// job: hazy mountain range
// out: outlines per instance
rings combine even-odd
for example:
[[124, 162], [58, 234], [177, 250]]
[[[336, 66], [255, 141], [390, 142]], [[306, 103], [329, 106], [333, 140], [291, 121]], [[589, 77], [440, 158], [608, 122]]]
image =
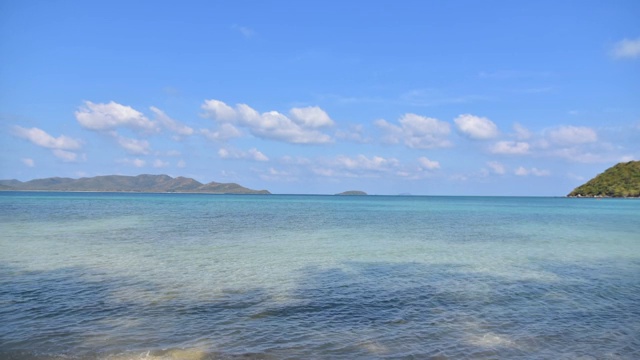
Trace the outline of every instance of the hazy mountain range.
[[0, 190], [9, 191], [83, 191], [106, 192], [166, 192], [189, 193], [236, 194], [271, 194], [266, 190], [257, 190], [249, 189], [235, 183], [222, 183], [212, 182], [205, 184], [199, 182], [191, 178], [181, 177], [174, 178], [167, 175], [146, 175], [130, 176], [113, 175], [82, 178], [78, 179], [54, 177], [41, 179], [36, 179], [24, 182], [16, 180], [0, 180]]

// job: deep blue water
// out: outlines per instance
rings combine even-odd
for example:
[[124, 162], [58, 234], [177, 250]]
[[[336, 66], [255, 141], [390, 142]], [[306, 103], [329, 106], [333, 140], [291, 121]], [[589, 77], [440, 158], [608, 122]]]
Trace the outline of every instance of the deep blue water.
[[640, 200], [501, 197], [326, 196], [73, 193], [0, 193], [0, 358], [77, 359], [341, 358], [346, 359], [395, 358], [640, 359]]

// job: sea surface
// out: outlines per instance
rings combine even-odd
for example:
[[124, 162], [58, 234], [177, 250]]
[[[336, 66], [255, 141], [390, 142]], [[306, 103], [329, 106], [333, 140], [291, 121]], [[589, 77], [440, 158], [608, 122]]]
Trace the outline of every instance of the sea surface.
[[640, 359], [640, 201], [628, 199], [589, 199], [512, 197], [324, 196], [1, 192], [0, 197], [0, 359], [546, 359]]

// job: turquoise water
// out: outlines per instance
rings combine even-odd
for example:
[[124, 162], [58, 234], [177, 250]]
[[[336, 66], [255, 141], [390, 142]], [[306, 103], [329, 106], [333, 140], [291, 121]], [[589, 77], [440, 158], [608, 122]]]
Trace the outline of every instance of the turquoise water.
[[69, 193], [0, 193], [0, 359], [190, 359], [407, 358], [640, 359], [640, 201], [619, 199], [460, 197], [328, 196]]

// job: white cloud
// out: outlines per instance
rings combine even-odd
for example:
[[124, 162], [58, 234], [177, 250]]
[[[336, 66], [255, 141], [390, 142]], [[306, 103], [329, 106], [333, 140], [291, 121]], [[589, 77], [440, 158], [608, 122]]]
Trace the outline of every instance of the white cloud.
[[114, 132], [110, 134], [116, 139], [116, 140], [121, 147], [131, 154], [149, 154], [150, 150], [150, 146], [149, 141], [130, 138], [123, 137]]
[[73, 152], [57, 149], [53, 149], [53, 154], [58, 158], [66, 162], [75, 162], [77, 159], [77, 154]]
[[261, 179], [268, 181], [275, 181], [273, 180], [282, 181], [290, 181], [288, 182], [299, 180], [292, 172], [280, 170], [273, 168], [269, 168], [266, 173], [262, 173], [259, 175]]
[[202, 134], [206, 137], [211, 140], [218, 141], [226, 141], [230, 139], [235, 138], [242, 136], [242, 132], [238, 129], [232, 125], [228, 123], [222, 123], [216, 131], [212, 131], [208, 129], [201, 129], [200, 132]]
[[486, 117], [480, 117], [469, 114], [461, 114], [454, 121], [459, 131], [470, 138], [480, 140], [485, 140], [495, 138], [498, 134], [498, 130], [496, 124]]
[[232, 156], [232, 154], [228, 150], [224, 148], [220, 148], [218, 152], [219, 157], [220, 157], [224, 159], [233, 157]]
[[[62, 135], [56, 138], [50, 135], [46, 132], [38, 128], [31, 128], [29, 129], [18, 126], [14, 126], [12, 130], [14, 135], [28, 140], [38, 146], [51, 149], [54, 156], [66, 162], [72, 162], [77, 160], [77, 154], [67, 150], [74, 150], [79, 149], [82, 145], [81, 141]], [[28, 166], [33, 167], [35, 164], [32, 159], [23, 159], [23, 163]]]
[[384, 174], [389, 174], [399, 167], [399, 161], [394, 158], [386, 158], [379, 156], [368, 157], [364, 155], [358, 155], [354, 157], [344, 155], [340, 155], [332, 159], [323, 162], [321, 165], [312, 167], [311, 171], [317, 175], [328, 177], [378, 177]]
[[520, 124], [516, 122], [513, 126], [513, 129], [515, 133], [515, 138], [519, 140], [526, 140], [532, 137], [532, 133], [526, 128]]
[[255, 148], [250, 149], [247, 151], [243, 151], [234, 149], [220, 148], [218, 154], [221, 158], [226, 159], [243, 159], [256, 161], [263, 162], [269, 161], [268, 157], [261, 152]]
[[319, 167], [317, 167], [312, 169], [313, 173], [320, 176], [330, 177], [339, 176], [349, 176], [349, 174], [341, 174], [334, 170], [329, 168]]
[[291, 109], [291, 118], [276, 111], [270, 111], [261, 114], [245, 104], [237, 104], [235, 109], [218, 100], [206, 100], [201, 107], [205, 112], [204, 116], [208, 117], [220, 123], [231, 123], [238, 126], [247, 128], [251, 134], [257, 137], [292, 143], [305, 144], [317, 144], [328, 143], [332, 141], [330, 136], [317, 129], [330, 126], [335, 122], [333, 122], [324, 111], [317, 107], [297, 108]]
[[465, 182], [469, 180], [469, 176], [462, 174], [454, 174], [450, 176], [449, 179], [453, 181]]
[[259, 137], [294, 143], [311, 144], [318, 144], [332, 142], [331, 137], [318, 131], [312, 130], [299, 126], [282, 114], [273, 111], [271, 112], [263, 113], [259, 122], [251, 123], [250, 130], [253, 134]]
[[601, 154], [595, 154], [589, 151], [575, 147], [558, 149], [549, 152], [549, 155], [565, 159], [572, 162], [587, 163], [598, 163], [610, 161], [609, 157], [606, 157]]
[[334, 125], [334, 121], [329, 117], [327, 113], [320, 108], [316, 106], [317, 107], [293, 108], [290, 111], [290, 115], [293, 120], [301, 126], [309, 128], [318, 128], [329, 127]]
[[[291, 165], [302, 168], [316, 175], [331, 178], [400, 178], [406, 180], [416, 180], [435, 175], [433, 170], [440, 169], [440, 163], [425, 157], [421, 157], [417, 159], [417, 163], [404, 164], [394, 157], [375, 156], [369, 156], [360, 154], [355, 156], [347, 155], [340, 155], [330, 158], [319, 158], [315, 159], [299, 158], [295, 158], [288, 156], [281, 158], [280, 163], [287, 165]], [[275, 178], [275, 174], [266, 174], [265, 176], [271, 179]]]
[[613, 48], [611, 54], [613, 57], [619, 59], [628, 58], [632, 59], [640, 57], [640, 38], [632, 39], [633, 40], [624, 39], [616, 43]]
[[530, 145], [526, 142], [504, 141], [499, 141], [490, 148], [490, 152], [496, 154], [522, 155], [528, 153], [530, 149]]
[[360, 143], [367, 143], [372, 140], [367, 136], [365, 134], [364, 126], [361, 124], [357, 124], [355, 125], [351, 125], [345, 130], [337, 130], [335, 134], [336, 138], [355, 142]]
[[562, 126], [548, 131], [547, 135], [552, 142], [562, 145], [572, 145], [596, 142], [598, 138], [596, 131], [588, 127], [566, 126]]
[[50, 149], [69, 150], [78, 149], [82, 146], [81, 141], [62, 135], [56, 138], [50, 135], [46, 132], [38, 128], [31, 128], [29, 129], [14, 125], [13, 130], [14, 135], [28, 140], [38, 146]]
[[420, 149], [425, 149], [450, 146], [451, 144], [447, 138], [450, 132], [450, 125], [447, 123], [434, 118], [429, 118], [414, 114], [408, 113], [398, 120], [399, 126], [388, 122], [382, 119], [376, 121], [375, 124], [386, 133], [383, 139], [389, 143], [396, 144], [402, 142], [409, 148]]
[[155, 115], [155, 119], [167, 129], [170, 131], [175, 133], [179, 135], [185, 136], [192, 135], [194, 131], [193, 129], [167, 116], [164, 112], [157, 108], [152, 106], [150, 109]]
[[363, 155], [359, 155], [355, 157], [350, 157], [341, 155], [336, 158], [334, 163], [339, 167], [351, 170], [362, 170], [385, 171], [392, 167], [398, 165], [398, 160], [394, 158], [387, 158], [376, 156], [369, 158]]
[[182, 159], [180, 160], [179, 160], [177, 164], [176, 164], [178, 168], [185, 168], [186, 166], [186, 162]]
[[169, 166], [169, 163], [161, 160], [160, 159], [156, 159], [153, 164], [153, 167], [158, 168], [163, 168]]
[[219, 121], [233, 121], [237, 115], [235, 110], [223, 102], [215, 99], [206, 100], [201, 107], [205, 112], [205, 116], [212, 118]]
[[35, 165], [35, 161], [33, 159], [29, 158], [22, 158], [21, 160], [24, 165], [30, 167], [34, 167]]
[[133, 159], [126, 158], [122, 159], [116, 161], [119, 163], [120, 163], [133, 166], [140, 168], [145, 166], [146, 164], [147, 163], [143, 160], [138, 158]]
[[83, 106], [78, 109], [75, 114], [77, 120], [81, 126], [87, 129], [96, 131], [111, 136], [116, 142], [120, 146], [126, 150], [129, 154], [149, 154], [151, 149], [150, 141], [121, 136], [116, 129], [125, 128], [141, 131], [145, 133], [154, 132], [159, 132], [162, 127], [176, 134], [172, 139], [179, 140], [181, 136], [188, 136], [194, 133], [193, 129], [171, 118], [161, 110], [153, 106], [149, 107], [150, 111], [154, 113], [156, 121], [151, 121], [142, 113], [129, 106], [122, 105], [112, 101], [108, 103], [94, 103], [90, 101], [85, 101]]
[[267, 156], [266, 156], [261, 152], [254, 148], [250, 149], [249, 148], [248, 152], [251, 158], [256, 161], [267, 161], [269, 160]]
[[548, 176], [550, 175], [550, 171], [546, 170], [541, 170], [534, 167], [530, 169], [525, 168], [521, 166], [514, 171], [514, 175], [521, 176], [527, 176], [531, 175], [540, 177], [541, 176]]
[[286, 171], [278, 170], [277, 170], [273, 168], [269, 168], [268, 170], [268, 174], [272, 176], [287, 176], [291, 175], [291, 173]]
[[551, 174], [549, 170], [541, 170], [536, 168], [532, 168], [531, 171], [532, 175], [537, 176], [548, 176]]
[[417, 159], [422, 169], [433, 170], [441, 168], [440, 167], [440, 162], [431, 160], [426, 157], [421, 157]]
[[521, 166], [514, 171], [515, 175], [522, 176], [527, 176], [529, 173], [529, 171], [523, 167]]
[[80, 125], [87, 129], [99, 131], [114, 129], [118, 127], [127, 127], [140, 130], [153, 131], [157, 131], [157, 124], [146, 117], [140, 112], [129, 106], [122, 105], [112, 101], [106, 104], [102, 103], [94, 103], [90, 101], [85, 101], [84, 106], [79, 108], [79, 110], [75, 112], [75, 116]]
[[489, 161], [491, 162], [487, 162], [487, 165], [493, 172], [497, 174], [502, 175], [506, 173], [506, 169], [504, 165], [497, 161]]

